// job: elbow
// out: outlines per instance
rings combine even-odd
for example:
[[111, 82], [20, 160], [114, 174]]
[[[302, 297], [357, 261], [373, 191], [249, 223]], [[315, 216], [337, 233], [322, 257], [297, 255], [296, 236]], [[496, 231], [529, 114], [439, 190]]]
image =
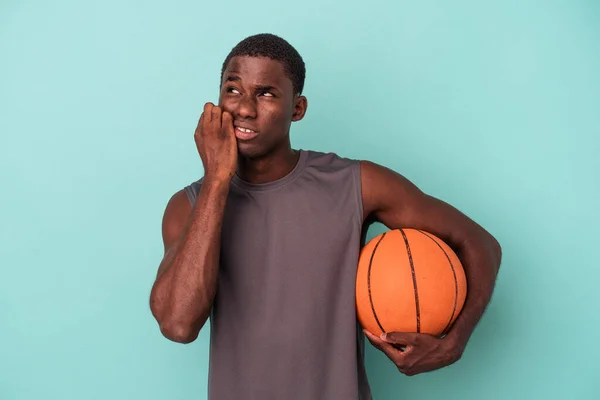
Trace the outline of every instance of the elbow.
[[200, 331], [208, 319], [210, 312], [209, 308], [199, 310], [198, 314], [187, 311], [180, 306], [174, 307], [170, 305], [170, 301], [165, 301], [164, 296], [160, 296], [157, 290], [153, 288], [150, 298], [150, 306], [151, 312], [158, 324], [162, 335], [173, 342], [185, 344], [192, 343], [197, 339]]
[[496, 238], [492, 237], [492, 245], [493, 251], [497, 261], [497, 269], [499, 269], [501, 263], [502, 257], [502, 247], [501, 245]]
[[173, 321], [166, 321], [159, 324], [162, 335], [166, 338], [174, 342], [178, 343], [187, 344], [191, 343], [197, 339], [200, 330], [190, 324], [185, 323], [181, 323]]
[[[156, 302], [153, 301], [150, 308], [153, 315], [159, 326], [161, 334], [166, 338], [174, 342], [186, 344], [190, 343], [196, 340], [199, 334], [199, 332], [204, 323], [200, 324], [196, 324], [186, 321], [182, 321], [178, 318], [172, 318], [172, 314], [168, 312]], [[206, 319], [201, 320], [205, 321]]]
[[471, 236], [462, 242], [462, 245], [458, 247], [458, 252], [462, 253], [464, 251], [468, 248], [475, 249], [476, 247], [479, 255], [484, 259], [494, 275], [498, 273], [502, 259], [503, 254], [503, 250], [501, 245], [495, 237], [489, 233], [484, 231], [483, 234]]

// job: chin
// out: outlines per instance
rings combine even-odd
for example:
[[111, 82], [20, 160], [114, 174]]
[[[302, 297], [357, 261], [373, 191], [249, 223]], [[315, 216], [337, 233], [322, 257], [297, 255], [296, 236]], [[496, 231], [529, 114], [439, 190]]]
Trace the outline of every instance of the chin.
[[254, 159], [263, 157], [269, 153], [269, 150], [265, 151], [265, 149], [260, 146], [254, 144], [242, 142], [238, 141], [238, 155], [243, 158], [250, 159]]

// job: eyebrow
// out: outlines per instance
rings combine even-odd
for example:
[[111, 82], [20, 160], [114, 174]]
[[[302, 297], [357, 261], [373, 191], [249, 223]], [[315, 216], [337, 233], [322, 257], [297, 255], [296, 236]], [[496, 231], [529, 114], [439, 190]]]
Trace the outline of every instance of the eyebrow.
[[276, 87], [268, 85], [260, 85], [256, 87], [256, 91], [264, 92], [265, 91], [276, 91], [278, 90]]
[[[259, 85], [255, 87], [256, 92], [257, 91], [278, 91], [280, 90], [276, 87], [271, 85]], [[240, 77], [236, 75], [228, 75], [225, 81], [226, 82], [237, 82], [242, 81]]]
[[226, 80], [227, 82], [232, 81], [239, 81], [242, 79], [239, 76], [235, 75], [230, 75], [228, 76], [227, 76]]

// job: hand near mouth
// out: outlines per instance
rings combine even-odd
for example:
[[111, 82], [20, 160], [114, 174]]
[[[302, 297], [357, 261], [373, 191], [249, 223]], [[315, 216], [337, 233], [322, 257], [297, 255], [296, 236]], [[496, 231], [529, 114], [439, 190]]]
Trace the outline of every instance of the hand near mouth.
[[242, 132], [234, 128], [232, 115], [228, 112], [210, 102], [205, 104], [204, 109], [195, 132], [194, 136], [198, 151], [203, 163], [206, 179], [226, 180], [230, 180], [235, 173], [237, 165], [237, 147], [236, 136], [240, 133], [246, 135], [250, 135], [246, 132]]

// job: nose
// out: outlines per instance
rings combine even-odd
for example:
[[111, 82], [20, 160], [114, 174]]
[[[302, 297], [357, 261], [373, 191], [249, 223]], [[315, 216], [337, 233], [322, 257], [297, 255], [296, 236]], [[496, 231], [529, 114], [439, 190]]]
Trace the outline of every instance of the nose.
[[257, 111], [256, 100], [253, 96], [242, 95], [235, 111], [236, 116], [242, 119], [255, 119]]

